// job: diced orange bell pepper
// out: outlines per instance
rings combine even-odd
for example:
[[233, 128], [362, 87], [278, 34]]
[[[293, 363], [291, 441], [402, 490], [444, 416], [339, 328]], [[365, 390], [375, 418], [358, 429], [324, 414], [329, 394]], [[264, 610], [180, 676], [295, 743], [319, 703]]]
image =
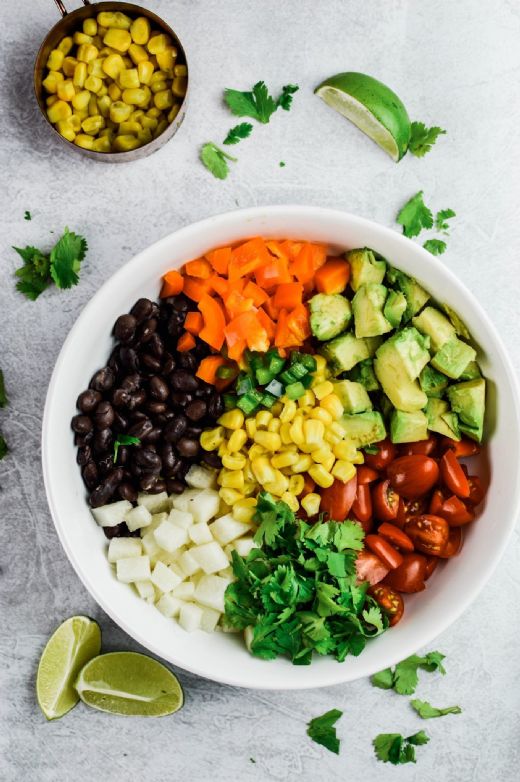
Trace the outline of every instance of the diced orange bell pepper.
[[185, 352], [189, 351], [195, 347], [196, 343], [195, 339], [193, 335], [186, 331], [185, 331], [178, 340], [177, 345], [177, 350], [180, 352]]
[[282, 258], [288, 262], [290, 258], [290, 248], [286, 245], [290, 244], [286, 242], [281, 242], [274, 240], [267, 240], [266, 243], [267, 248], [272, 255], [278, 258]]
[[232, 281], [245, 276], [251, 273], [268, 262], [270, 257], [263, 239], [256, 237], [240, 245], [232, 250], [231, 259], [229, 263], [228, 272], [229, 279]]
[[283, 283], [291, 282], [291, 277], [288, 270], [288, 264], [286, 258], [271, 258], [270, 261], [255, 271], [256, 283], [262, 288], [266, 290], [271, 290], [276, 286]]
[[209, 280], [204, 280], [187, 276], [184, 279], [184, 293], [191, 299], [196, 302], [199, 302], [202, 297], [211, 291]]
[[205, 256], [215, 271], [220, 275], [227, 275], [229, 263], [231, 259], [232, 248], [228, 246], [226, 247], [218, 248], [205, 254]]
[[172, 270], [163, 275], [163, 283], [160, 295], [161, 298], [164, 298], [177, 295], [182, 292], [184, 285], [184, 279], [178, 270]]
[[231, 319], [240, 314], [255, 309], [252, 298], [246, 298], [243, 294], [236, 290], [232, 290], [223, 301], [227, 312], [230, 318]]
[[315, 282], [316, 288], [320, 293], [331, 294], [341, 293], [346, 287], [350, 279], [350, 265], [346, 260], [339, 258], [330, 258], [315, 272]]
[[186, 275], [202, 279], [208, 279], [212, 273], [212, 268], [210, 262], [203, 258], [200, 258], [187, 262], [184, 267]]
[[294, 282], [290, 283], [282, 283], [277, 288], [274, 297], [274, 305], [279, 309], [284, 309], [291, 310], [301, 304], [303, 293], [303, 286], [301, 283]]
[[311, 335], [309, 311], [306, 305], [300, 304], [287, 315], [287, 326], [297, 340], [300, 345]]
[[208, 383], [214, 385], [217, 378], [217, 372], [218, 368], [226, 363], [224, 357], [217, 355], [213, 355], [203, 358], [196, 373], [196, 376]]
[[300, 252], [290, 265], [290, 271], [300, 282], [305, 283], [312, 279], [316, 270], [320, 268], [325, 261], [326, 257], [326, 248], [322, 245], [306, 243], [302, 245]]
[[[240, 314], [228, 323], [225, 329], [226, 340], [230, 350], [239, 341], [245, 341], [249, 349], [261, 352], [266, 352], [269, 348], [269, 340], [265, 329], [260, 323], [254, 310]], [[229, 354], [231, 358], [231, 352]]]
[[201, 313], [197, 311], [191, 311], [187, 313], [185, 320], [184, 325], [185, 330], [194, 335], [198, 335], [203, 326], [203, 318]]
[[276, 325], [274, 321], [268, 315], [263, 308], [259, 308], [257, 312], [257, 318], [261, 325], [265, 330], [269, 339], [271, 343], [275, 337], [276, 331]]
[[206, 294], [201, 297], [198, 305], [204, 321], [204, 325], [199, 334], [200, 338], [216, 350], [220, 350], [224, 342], [224, 330], [226, 323], [223, 306], [218, 300]]
[[283, 308], [279, 313], [276, 326], [275, 343], [274, 341], [275, 346], [281, 348], [288, 347], [294, 344], [295, 340], [294, 336], [288, 327], [287, 322], [287, 311]]
[[252, 299], [254, 306], [259, 307], [263, 305], [269, 298], [268, 294], [257, 285], [250, 279], [245, 286], [243, 292], [246, 297]]

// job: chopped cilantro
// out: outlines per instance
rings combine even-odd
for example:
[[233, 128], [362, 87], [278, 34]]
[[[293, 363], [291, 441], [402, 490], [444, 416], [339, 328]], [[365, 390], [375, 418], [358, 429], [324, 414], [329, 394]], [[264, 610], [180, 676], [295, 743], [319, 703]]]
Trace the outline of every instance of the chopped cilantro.
[[387, 668], [371, 677], [371, 683], [375, 686], [384, 689], [389, 689], [393, 688], [398, 694], [405, 695], [409, 695], [414, 693], [418, 682], [418, 669], [430, 672], [438, 670], [443, 676], [446, 672], [441, 662], [446, 658], [443, 654], [437, 651], [427, 653], [424, 657], [416, 655], [412, 655], [396, 665], [394, 670]]
[[5, 439], [1, 433], [0, 434], [0, 460], [2, 460], [6, 455], [8, 451], [8, 447], [6, 442]]
[[439, 231], [448, 232], [450, 227], [446, 221], [456, 216], [455, 211], [450, 208], [438, 211], [435, 217], [435, 228]]
[[118, 455], [119, 447], [123, 445], [140, 445], [142, 441], [138, 438], [133, 436], [123, 434], [119, 434], [116, 439], [114, 443], [114, 447], [113, 460], [115, 464]]
[[32, 217], [30, 211], [26, 210], [24, 213], [24, 220], [28, 221], [32, 220]]
[[406, 738], [399, 734], [395, 733], [387, 734], [378, 734], [372, 741], [377, 759], [384, 762], [389, 762], [395, 765], [416, 762], [415, 753], [415, 746], [423, 745], [429, 742], [429, 737], [423, 730]]
[[437, 256], [443, 254], [445, 251], [447, 246], [445, 241], [433, 238], [427, 240], [423, 243], [423, 247], [432, 254]]
[[5, 384], [4, 379], [3, 370], [0, 369], [0, 407], [3, 408], [8, 404], [8, 400], [5, 388]]
[[228, 161], [236, 162], [237, 159], [231, 156], [219, 148], [212, 142], [208, 142], [202, 146], [200, 153], [200, 158], [205, 167], [217, 178], [222, 180], [227, 178], [229, 171]]
[[460, 706], [453, 706], [442, 708], [433, 707], [430, 703], [416, 699], [410, 701], [411, 705], [421, 718], [426, 719], [435, 718], [451, 714], [459, 714], [463, 711]]
[[250, 757], [249, 759], [251, 763], [255, 764], [256, 762], [256, 760], [254, 758]]
[[233, 114], [240, 117], [250, 117], [264, 124], [268, 123], [272, 115], [279, 108], [289, 110], [292, 103], [292, 96], [299, 88], [295, 85], [287, 85], [282, 88], [282, 93], [276, 100], [270, 95], [267, 87], [263, 81], [259, 81], [253, 87], [251, 91], [240, 91], [227, 88], [224, 93], [224, 100]]
[[286, 166], [286, 163], [284, 161], [280, 161], [279, 163], [279, 167], [283, 167], [282, 168]]
[[408, 237], [416, 237], [425, 228], [433, 228], [433, 218], [431, 210], [424, 204], [423, 197], [423, 191], [420, 191], [415, 195], [402, 207], [397, 216], [396, 220], [403, 228], [404, 235]]
[[307, 725], [307, 734], [312, 740], [328, 749], [330, 751], [339, 754], [340, 742], [337, 737], [335, 724], [344, 712], [337, 709], [333, 709], [318, 717], [311, 719]]
[[440, 135], [445, 135], [446, 131], [436, 126], [428, 128], [421, 122], [412, 122], [411, 127], [411, 135], [408, 147], [408, 151], [417, 157], [422, 157], [430, 151]]
[[23, 266], [16, 270], [15, 274], [19, 279], [15, 287], [29, 299], [34, 301], [53, 281], [58, 288], [65, 289], [77, 284], [79, 280], [78, 274], [81, 262], [85, 256], [87, 248], [87, 242], [83, 237], [71, 232], [66, 228], [62, 236], [48, 255], [40, 250], [31, 246], [23, 248], [12, 247], [20, 255], [24, 262]]
[[240, 123], [229, 130], [227, 135], [223, 143], [226, 145], [233, 145], [238, 144], [241, 139], [246, 139], [251, 133], [254, 127], [249, 123]]
[[16, 285], [17, 290], [33, 301], [50, 285], [52, 281], [50, 275], [50, 260], [49, 256], [44, 254], [36, 248], [27, 245], [25, 248], [12, 247], [20, 255], [24, 262], [23, 266], [16, 270], [15, 274], [19, 279]]

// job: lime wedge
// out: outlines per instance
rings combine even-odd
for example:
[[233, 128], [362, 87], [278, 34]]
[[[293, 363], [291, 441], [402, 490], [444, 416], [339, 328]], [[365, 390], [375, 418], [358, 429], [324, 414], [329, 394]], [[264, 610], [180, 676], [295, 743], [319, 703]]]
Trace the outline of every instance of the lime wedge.
[[183, 691], [178, 680], [171, 671], [153, 658], [134, 652], [113, 652], [96, 657], [86, 664], [80, 673], [75, 686], [81, 700], [88, 705], [99, 710], [115, 714], [133, 716], [163, 716], [174, 713], [182, 707], [184, 700]]
[[47, 642], [39, 663], [36, 682], [36, 691], [38, 703], [46, 718], [50, 720], [60, 718], [75, 706], [80, 699], [73, 685], [79, 672], [86, 662], [100, 653], [101, 641], [101, 632], [96, 622], [84, 616], [74, 616], [62, 623]]
[[352, 122], [375, 142], [397, 163], [407, 151], [411, 129], [410, 120], [405, 107], [396, 94], [383, 83], [365, 74], [353, 72], [344, 72], [328, 78], [316, 88], [315, 93], [330, 106]]

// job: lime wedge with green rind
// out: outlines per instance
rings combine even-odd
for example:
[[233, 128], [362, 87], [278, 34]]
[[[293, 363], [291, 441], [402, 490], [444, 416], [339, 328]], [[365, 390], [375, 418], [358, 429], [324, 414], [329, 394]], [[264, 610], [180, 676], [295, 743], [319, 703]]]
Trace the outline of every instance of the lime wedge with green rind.
[[352, 122], [375, 142], [397, 162], [403, 157], [407, 150], [411, 131], [411, 123], [405, 107], [396, 94], [383, 83], [365, 74], [354, 72], [344, 72], [328, 78], [316, 88], [315, 93], [330, 106]]
[[178, 680], [172, 672], [156, 660], [143, 654], [132, 652], [114, 652], [97, 656], [85, 665], [78, 677], [75, 685], [79, 696], [84, 703], [101, 711], [126, 716], [142, 716], [147, 717], [168, 715], [180, 710], [184, 701], [183, 690]]
[[48, 720], [58, 719], [72, 709], [80, 700], [74, 687], [74, 683], [82, 667], [91, 659], [99, 654], [101, 646], [101, 632], [97, 623], [85, 616], [74, 616], [62, 623], [47, 642], [39, 663], [36, 682], [36, 693], [39, 706]]

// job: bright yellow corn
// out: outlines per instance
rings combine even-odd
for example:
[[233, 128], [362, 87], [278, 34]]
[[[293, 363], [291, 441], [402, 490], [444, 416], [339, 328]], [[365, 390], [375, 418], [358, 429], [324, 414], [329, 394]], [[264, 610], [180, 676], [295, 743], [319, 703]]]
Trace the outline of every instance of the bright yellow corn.
[[104, 118], [100, 115], [95, 115], [89, 117], [82, 122], [82, 127], [83, 131], [89, 135], [95, 136], [105, 127], [105, 123]]
[[73, 40], [76, 45], [93, 44], [93, 37], [84, 33], [80, 32], [76, 32], [73, 37]]
[[228, 451], [232, 453], [240, 451], [247, 441], [247, 436], [246, 432], [242, 428], [237, 430], [233, 431], [227, 443]]
[[148, 41], [147, 48], [150, 53], [155, 55], [166, 50], [171, 44], [171, 39], [165, 34], [160, 33], [151, 37]]
[[314, 407], [309, 414], [311, 418], [321, 421], [325, 427], [325, 434], [332, 421], [332, 417], [329, 412], [324, 409], [320, 407]]
[[187, 76], [188, 71], [187, 70], [187, 66], [183, 64], [179, 64], [174, 66], [174, 75], [177, 76]]
[[256, 425], [258, 429], [267, 428], [267, 427], [272, 419], [272, 413], [268, 410], [261, 410], [256, 414], [255, 419]]
[[228, 429], [234, 430], [238, 430], [242, 428], [244, 424], [244, 414], [239, 408], [235, 408], [226, 412], [222, 414], [218, 420], [218, 423]]
[[276, 476], [276, 470], [271, 465], [267, 457], [261, 456], [251, 460], [251, 469], [258, 483], [264, 485], [275, 480]]
[[315, 395], [311, 389], [307, 389], [303, 395], [298, 399], [298, 407], [301, 409], [307, 407], [313, 407], [315, 403]]
[[109, 117], [109, 113], [112, 102], [111, 98], [107, 95], [103, 95], [97, 99], [98, 108], [101, 116], [105, 118]]
[[122, 30], [130, 30], [132, 22], [131, 18], [119, 11], [111, 12], [104, 11], [106, 12], [100, 12], [97, 16], [97, 24], [103, 27], [110, 28], [110, 27]]
[[256, 423], [255, 419], [251, 418], [247, 418], [245, 421], [245, 426], [247, 434], [250, 439], [253, 439], [257, 429]]
[[81, 130], [81, 123], [82, 119], [75, 113], [73, 113], [71, 117], [67, 120], [64, 122], [68, 122], [76, 134], [77, 133]]
[[269, 423], [267, 427], [267, 431], [270, 432], [279, 433], [281, 428], [281, 422], [279, 418], [275, 418], [273, 417], [271, 421]]
[[137, 66], [140, 62], [144, 62], [148, 61], [148, 54], [146, 50], [141, 46], [133, 42], [128, 49], [128, 53], [133, 63]]
[[147, 116], [152, 118], [159, 119], [161, 116], [161, 112], [155, 107], [151, 107], [147, 112]]
[[152, 62], [147, 61], [139, 62], [137, 66], [138, 74], [141, 85], [142, 84], [149, 85], [151, 77], [154, 71]]
[[177, 103], [172, 107], [168, 114], [168, 121], [170, 124], [175, 120], [180, 109], [180, 104]]
[[304, 477], [300, 474], [295, 474], [297, 475], [292, 475], [289, 479], [288, 491], [295, 495], [295, 496], [299, 496], [303, 492], [305, 483]]
[[141, 128], [137, 133], [137, 138], [143, 145], [149, 143], [153, 138], [151, 130], [148, 128]]
[[265, 449], [261, 446], [255, 443], [249, 448], [248, 455], [249, 459], [252, 461], [260, 456], [264, 456], [266, 453]]
[[291, 468], [293, 473], [302, 473], [308, 471], [313, 464], [311, 457], [307, 454], [301, 454], [297, 462], [293, 464]]
[[103, 39], [103, 43], [119, 52], [127, 52], [132, 42], [131, 36], [127, 29], [119, 29], [112, 27], [107, 30], [107, 32]]
[[85, 43], [79, 46], [77, 50], [76, 57], [80, 62], [88, 63], [94, 60], [98, 57], [99, 52], [97, 48], [92, 44]]
[[244, 476], [242, 470], [232, 470], [222, 469], [219, 474], [218, 479], [218, 484], [225, 488], [230, 488], [238, 490], [243, 490], [244, 484]]
[[102, 81], [99, 77], [95, 76], [88, 76], [85, 82], [85, 89], [86, 89], [93, 93], [98, 93], [103, 85]]
[[65, 36], [61, 41], [56, 48], [63, 53], [64, 57], [68, 57], [67, 56], [73, 47], [73, 39], [69, 36]]
[[356, 469], [352, 463], [348, 461], [341, 460], [337, 460], [332, 468], [331, 472], [334, 477], [343, 482], [346, 482], [352, 479], [356, 473]]
[[82, 110], [87, 108], [89, 103], [90, 97], [90, 93], [86, 90], [82, 90], [74, 95], [72, 99], [72, 104], [75, 109]]
[[119, 133], [124, 135], [127, 134], [132, 134], [136, 135], [142, 129], [139, 123], [130, 119], [119, 124]]
[[256, 498], [246, 498], [234, 504], [232, 510], [232, 514], [235, 520], [245, 523], [252, 521], [256, 511], [256, 506], [257, 502]]
[[50, 121], [54, 124], [61, 120], [66, 120], [72, 116], [72, 110], [70, 106], [67, 102], [61, 100], [57, 100], [52, 106], [48, 107], [47, 111], [47, 115]]
[[299, 416], [294, 418], [294, 419], [290, 426], [290, 435], [292, 440], [296, 445], [300, 446], [305, 445], [305, 439], [303, 429], [303, 419]]
[[299, 457], [298, 453], [295, 451], [284, 451], [277, 454], [271, 458], [271, 462], [272, 466], [278, 469], [281, 469], [285, 467], [289, 467], [293, 465], [298, 461]]
[[174, 72], [174, 67], [177, 56], [177, 49], [172, 46], [171, 47], [167, 47], [164, 51], [156, 53], [157, 62], [162, 71], [166, 72], [170, 76], [172, 76]]
[[347, 439], [345, 439], [340, 442], [334, 445], [332, 449], [335, 456], [338, 459], [350, 461], [355, 457], [356, 450], [352, 441]]
[[301, 505], [304, 509], [309, 517], [316, 515], [319, 511], [321, 499], [320, 495], [316, 493], [308, 493], [301, 501]]
[[87, 64], [83, 62], [77, 62], [79, 63], [75, 66], [73, 78], [73, 83], [76, 88], [83, 89], [84, 85], [87, 75]]
[[132, 22], [130, 29], [132, 40], [137, 44], [142, 46], [146, 45], [150, 37], [150, 21], [145, 17], [139, 17]]
[[103, 69], [103, 59], [98, 58], [88, 63], [87, 67], [88, 75], [95, 76], [101, 79], [106, 79], [107, 75]]
[[288, 445], [292, 443], [291, 431], [291, 424], [286, 422], [281, 424], [280, 431], [281, 440], [284, 445]]
[[293, 512], [297, 512], [299, 508], [299, 503], [295, 496], [289, 491], [287, 491], [282, 494], [280, 499], [288, 505]]
[[327, 396], [333, 393], [334, 389], [333, 385], [330, 381], [326, 380], [312, 386], [312, 390], [314, 393], [316, 398], [320, 401]]
[[61, 69], [65, 56], [64, 52], [57, 49], [51, 51], [47, 60], [46, 67], [51, 71], [58, 71]]
[[51, 71], [47, 76], [42, 82], [44, 88], [48, 93], [55, 94], [57, 91], [58, 84], [64, 80], [64, 76], [61, 72], [55, 71]]
[[92, 18], [88, 18], [83, 21], [83, 32], [87, 35], [91, 36], [95, 36], [98, 30], [98, 26], [96, 20]]
[[229, 470], [243, 470], [246, 464], [246, 458], [243, 454], [239, 453], [227, 453], [222, 458], [222, 463], [225, 468]]
[[73, 78], [75, 69], [78, 63], [75, 57], [65, 57], [63, 62], [62, 69], [64, 75], [68, 78]]
[[224, 441], [224, 430], [222, 426], [217, 427], [203, 432], [200, 437], [200, 443], [202, 448], [207, 451], [215, 451]]
[[330, 487], [334, 483], [334, 479], [333, 475], [324, 468], [323, 465], [318, 464], [314, 464], [308, 470], [309, 474], [314, 481], [318, 485], [322, 488], [326, 488]]
[[187, 89], [187, 78], [183, 76], [175, 76], [173, 80], [172, 88], [173, 94], [179, 97], [184, 97], [186, 93]]
[[336, 394], [332, 393], [324, 397], [320, 402], [320, 406], [329, 412], [335, 421], [343, 416], [344, 409], [342, 404], [339, 398]]
[[164, 89], [164, 90], [157, 92], [154, 97], [154, 103], [157, 108], [163, 111], [168, 109], [172, 107], [174, 102], [174, 98], [172, 94], [168, 89]]
[[92, 93], [90, 96], [88, 107], [88, 113], [90, 116], [94, 116], [98, 114], [99, 113], [99, 109], [98, 109], [96, 96]]
[[136, 136], [132, 135], [117, 135], [114, 140], [114, 150], [116, 151], [123, 152], [130, 151], [139, 147], [140, 143]]
[[57, 92], [58, 98], [61, 100], [70, 102], [72, 100], [76, 93], [73, 83], [70, 79], [68, 79], [58, 83]]
[[70, 142], [74, 141], [76, 134], [72, 124], [72, 117], [66, 120], [61, 120], [56, 123], [56, 127], [59, 133]]
[[232, 508], [238, 502], [245, 499], [244, 495], [238, 491], [234, 489], [222, 487], [219, 491], [219, 495], [223, 502], [227, 505]]
[[140, 87], [140, 82], [137, 69], [133, 68], [131, 69], [125, 69], [121, 70], [118, 76], [118, 84], [121, 89], [135, 89]]
[[85, 149], [90, 150], [94, 150], [94, 137], [84, 134], [78, 134], [75, 138], [73, 143]]
[[312, 460], [316, 463], [322, 464], [327, 471], [331, 471], [332, 467], [335, 462], [335, 457], [333, 453], [330, 449], [326, 447], [322, 447], [313, 451], [311, 455]]
[[275, 452], [281, 448], [281, 438], [277, 433], [258, 430], [257, 431], [254, 437], [254, 442], [264, 447], [268, 451]]
[[305, 444], [308, 449], [311, 450], [321, 447], [323, 444], [323, 440], [325, 432], [325, 427], [321, 421], [314, 419], [307, 419], [303, 425], [303, 432]]

